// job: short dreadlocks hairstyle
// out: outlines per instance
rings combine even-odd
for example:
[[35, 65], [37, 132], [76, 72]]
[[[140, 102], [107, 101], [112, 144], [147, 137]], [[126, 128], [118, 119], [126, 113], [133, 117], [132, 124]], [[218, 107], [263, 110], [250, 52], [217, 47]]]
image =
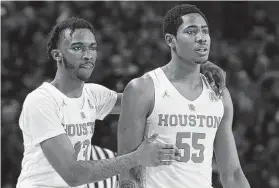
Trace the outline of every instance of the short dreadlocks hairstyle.
[[183, 23], [182, 16], [185, 15], [192, 13], [197, 13], [201, 15], [205, 20], [208, 25], [208, 21], [205, 16], [201, 11], [201, 10], [196, 7], [195, 5], [185, 4], [181, 4], [175, 6], [166, 13], [163, 23], [163, 33], [164, 35], [167, 33], [171, 34], [175, 36], [177, 35], [177, 31], [180, 25]]
[[76, 29], [84, 29], [82, 28], [88, 29], [94, 34], [95, 34], [95, 30], [92, 24], [91, 24], [87, 21], [83, 19], [74, 17], [71, 17], [59, 23], [55, 26], [53, 28], [49, 34], [49, 36], [47, 44], [47, 51], [49, 58], [52, 58], [51, 53], [52, 50], [57, 48], [57, 44], [59, 40], [59, 38], [62, 32], [66, 29], [70, 29], [71, 31], [71, 36], [75, 30]]

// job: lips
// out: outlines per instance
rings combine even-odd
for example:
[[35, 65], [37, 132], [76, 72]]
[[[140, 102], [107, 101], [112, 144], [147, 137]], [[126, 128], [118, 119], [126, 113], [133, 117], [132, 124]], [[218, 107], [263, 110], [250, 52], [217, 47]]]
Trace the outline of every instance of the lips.
[[87, 63], [80, 66], [82, 68], [86, 68], [90, 69], [94, 67], [94, 64], [90, 63]]
[[201, 52], [206, 52], [208, 50], [205, 48], [198, 48], [200, 49], [196, 49], [196, 51]]
[[199, 46], [195, 48], [196, 53], [197, 53], [202, 56], [204, 56], [208, 54], [208, 47], [204, 45], [203, 46]]
[[202, 52], [207, 52], [208, 51], [208, 47], [206, 46], [199, 46], [195, 48], [195, 51]]

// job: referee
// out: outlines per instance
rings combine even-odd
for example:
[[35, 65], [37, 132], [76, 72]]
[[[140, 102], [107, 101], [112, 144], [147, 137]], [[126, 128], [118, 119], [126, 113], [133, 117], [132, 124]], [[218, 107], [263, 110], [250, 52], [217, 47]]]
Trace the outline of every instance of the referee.
[[[110, 158], [116, 157], [115, 156], [114, 152], [108, 149], [99, 147], [95, 145], [92, 145], [92, 149], [91, 153], [90, 160], [98, 160]], [[89, 184], [88, 188], [118, 188], [118, 176], [114, 176], [110, 178], [105, 180]]]

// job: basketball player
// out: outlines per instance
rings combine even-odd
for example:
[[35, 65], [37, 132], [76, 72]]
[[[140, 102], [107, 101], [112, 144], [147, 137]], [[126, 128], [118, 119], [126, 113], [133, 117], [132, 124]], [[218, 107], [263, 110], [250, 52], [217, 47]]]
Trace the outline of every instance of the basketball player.
[[[60, 23], [51, 31], [48, 46], [48, 55], [57, 62], [57, 71], [54, 80], [50, 83], [45, 82], [38, 88], [29, 94], [25, 99], [19, 121], [20, 127], [23, 133], [24, 145], [24, 156], [22, 162], [22, 168], [17, 185], [18, 188], [55, 187], [61, 188], [71, 186], [77, 186], [106, 179], [117, 174], [124, 169], [129, 169], [139, 163], [145, 165], [149, 166], [170, 164], [167, 159], [162, 158], [162, 161], [158, 164], [158, 157], [156, 152], [161, 152], [166, 153], [175, 151], [175, 149], [162, 149], [162, 147], [168, 148], [172, 148], [172, 145], [155, 144], [150, 144], [146, 141], [134, 152], [127, 155], [108, 160], [94, 161], [89, 161], [91, 140], [93, 134], [96, 119], [102, 120], [107, 114], [120, 114], [121, 94], [110, 90], [100, 85], [94, 84], [84, 84], [89, 78], [94, 68], [97, 55], [97, 44], [92, 25], [83, 19], [71, 18]], [[224, 71], [208, 62], [204, 69], [210, 74], [208, 78], [214, 81], [212, 74], [220, 78], [215, 82], [221, 86], [225, 84], [223, 72]], [[156, 139], [156, 135], [147, 140], [151, 141]], [[178, 159], [173, 154], [172, 159]]]
[[22, 162], [22, 169], [17, 184], [17, 188], [41, 188], [48, 187], [55, 188], [75, 187], [79, 186], [85, 188], [90, 183], [106, 179], [118, 174], [123, 170], [131, 168], [138, 165], [149, 166], [168, 165], [172, 163], [158, 154], [162, 153], [168, 153], [173, 156], [168, 159], [177, 160], [180, 158], [171, 153], [178, 152], [174, 145], [153, 143], [159, 135], [155, 134], [147, 139], [134, 151], [126, 155], [109, 159], [90, 161], [91, 139], [94, 132], [95, 119], [101, 120], [110, 113], [119, 113], [119, 104], [120, 98], [117, 93], [97, 84], [85, 84], [92, 73], [97, 55], [97, 46], [92, 25], [83, 19], [74, 18], [70, 18], [57, 25], [52, 31], [50, 35], [50, 40], [48, 44], [48, 53], [53, 59], [57, 61], [57, 71], [54, 80], [50, 83], [45, 82], [41, 86], [30, 93], [25, 99], [19, 121], [20, 127], [23, 133], [24, 145], [24, 156]]
[[233, 107], [231, 98], [228, 89], [224, 90], [221, 97], [216, 96], [204, 75], [200, 74], [201, 64], [207, 61], [210, 48], [210, 38], [207, 20], [204, 15], [196, 6], [184, 4], [176, 6], [168, 11], [164, 19], [164, 26], [165, 40], [171, 50], [171, 59], [168, 64], [147, 73], [141, 77], [133, 80], [126, 86], [122, 100], [122, 112], [120, 116], [118, 134], [118, 154], [125, 154], [137, 148], [144, 139], [155, 132], [159, 133], [159, 142], [164, 143], [175, 144], [181, 151], [181, 159], [169, 166], [153, 167], [138, 166], [124, 171], [120, 174], [121, 188], [141, 187], [154, 188], [211, 188], [212, 162], [213, 152], [214, 150], [223, 188], [250, 188], [249, 183], [245, 177], [240, 164], [232, 131]]

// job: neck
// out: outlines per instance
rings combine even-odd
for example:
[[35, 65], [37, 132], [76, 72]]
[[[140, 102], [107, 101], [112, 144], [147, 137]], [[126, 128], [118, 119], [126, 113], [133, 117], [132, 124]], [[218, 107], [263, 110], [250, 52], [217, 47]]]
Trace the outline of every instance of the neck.
[[84, 81], [82, 81], [76, 78], [71, 77], [67, 71], [63, 70], [62, 70], [58, 68], [56, 75], [54, 79], [51, 83], [53, 85], [64, 94], [68, 97], [71, 98], [77, 98], [81, 96], [82, 94], [82, 90], [84, 85]]
[[190, 85], [201, 82], [200, 81], [200, 65], [192, 62], [186, 62], [174, 54], [172, 54], [172, 58], [170, 62], [165, 66], [165, 69], [167, 73], [169, 78], [175, 80], [180, 80], [189, 83], [193, 83]]

